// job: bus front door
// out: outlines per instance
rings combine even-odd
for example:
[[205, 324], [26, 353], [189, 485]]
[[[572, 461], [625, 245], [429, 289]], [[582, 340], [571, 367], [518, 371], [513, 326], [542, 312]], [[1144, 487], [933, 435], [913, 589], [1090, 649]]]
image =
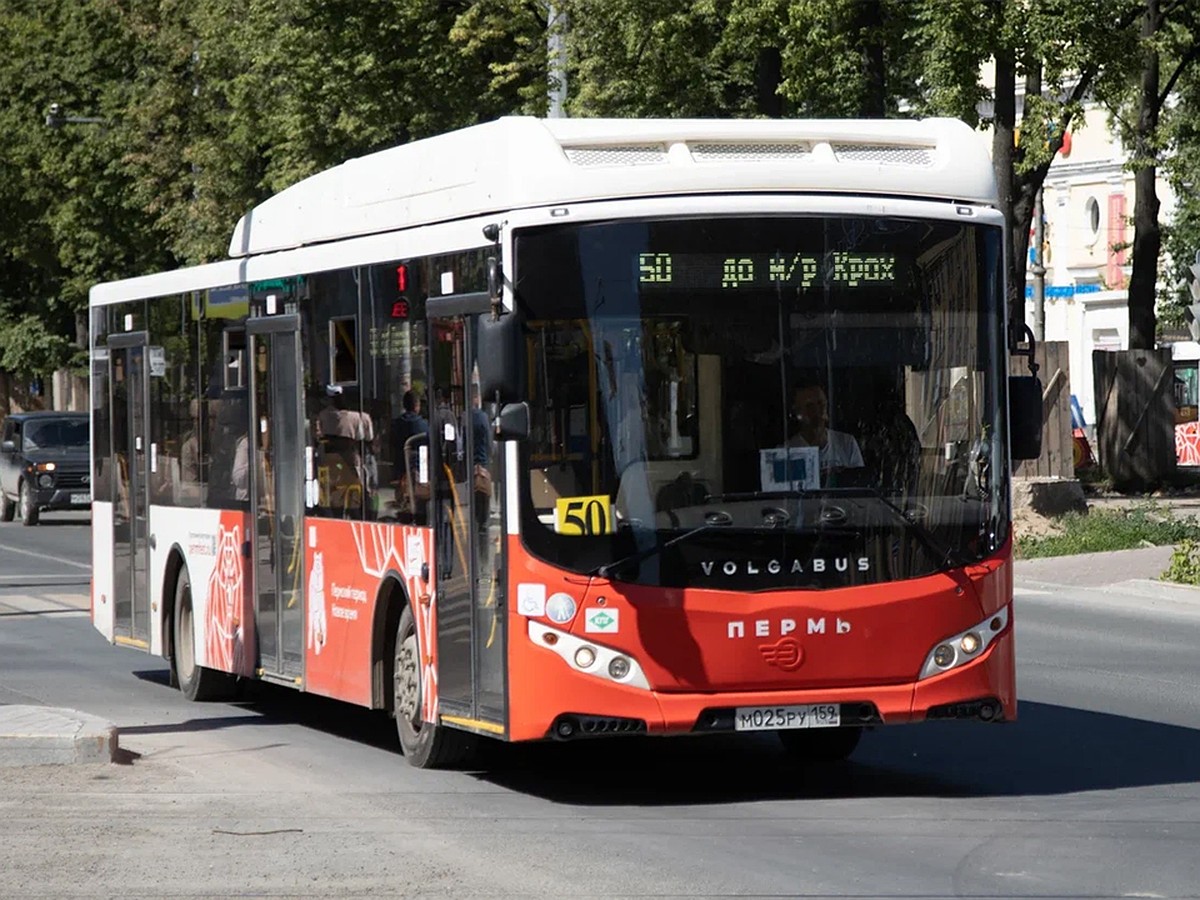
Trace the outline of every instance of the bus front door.
[[149, 439], [148, 420], [147, 335], [143, 332], [135, 332], [109, 337], [109, 391], [113, 470], [110, 482], [113, 487], [113, 546], [114, 642], [146, 649], [150, 648], [150, 616], [148, 520]]
[[505, 599], [503, 590], [502, 465], [475, 387], [475, 349], [471, 318], [431, 319], [432, 405], [429, 416], [435, 473], [434, 535], [437, 585], [437, 631], [439, 710], [442, 721], [501, 736], [507, 732]]
[[250, 466], [251, 558], [260, 676], [299, 685], [303, 679], [304, 599], [302, 587], [304, 566], [302, 533], [304, 486], [303, 456], [304, 448], [298, 316], [282, 315], [247, 320], [246, 327], [250, 376]]

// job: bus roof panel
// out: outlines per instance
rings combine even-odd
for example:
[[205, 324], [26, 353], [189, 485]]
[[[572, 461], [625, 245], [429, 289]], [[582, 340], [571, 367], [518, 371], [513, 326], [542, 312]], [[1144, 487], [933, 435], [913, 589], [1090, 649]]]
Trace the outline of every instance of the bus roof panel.
[[707, 193], [762, 192], [850, 193], [939, 198], [994, 205], [997, 201], [993, 171], [983, 136], [959, 120], [781, 120], [547, 119], [508, 117], [357, 158], [298, 182], [251, 210], [236, 225], [228, 253], [235, 258], [514, 209], [615, 198]]

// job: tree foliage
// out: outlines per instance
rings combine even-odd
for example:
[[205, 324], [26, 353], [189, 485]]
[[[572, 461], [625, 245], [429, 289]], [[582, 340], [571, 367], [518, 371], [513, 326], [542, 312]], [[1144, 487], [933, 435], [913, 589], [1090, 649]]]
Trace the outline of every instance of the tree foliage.
[[[1035, 198], [1065, 131], [1091, 95], [1127, 110], [1145, 47], [1137, 26], [1147, 1], [1167, 8], [1169, 28], [1157, 37], [1164, 60], [1183, 60], [1196, 36], [1181, 0], [554, 0], [118, 0], [0, 0], [0, 121], [7, 139], [0, 151], [0, 330], [20, 336], [22, 366], [50, 364], [58, 352], [51, 336], [75, 339], [88, 287], [95, 282], [223, 257], [233, 223], [253, 205], [299, 179], [363, 153], [507, 114], [545, 114], [552, 73], [545, 44], [552, 11], [565, 15], [569, 114], [580, 116], [955, 116], [994, 128], [994, 156], [1011, 235], [1010, 281], [1015, 291], [1024, 284], [1024, 252]], [[1200, 212], [1189, 199], [1200, 175], [1195, 74], [1179, 78], [1176, 94], [1188, 100], [1166, 110], [1151, 145], [1184, 203], [1165, 244], [1182, 261], [1181, 246], [1200, 237]], [[46, 109], [54, 101], [68, 114], [105, 120], [46, 128]]]

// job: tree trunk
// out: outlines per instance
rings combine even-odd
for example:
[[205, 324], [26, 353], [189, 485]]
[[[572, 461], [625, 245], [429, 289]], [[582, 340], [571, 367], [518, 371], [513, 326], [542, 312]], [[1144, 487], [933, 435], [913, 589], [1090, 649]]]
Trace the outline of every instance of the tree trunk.
[[[1023, 268], [1020, 281], [1016, 279], [1015, 261], [1018, 245], [1013, 213], [1013, 198], [1015, 141], [1015, 65], [1011, 51], [1002, 47], [996, 54], [993, 123], [993, 163], [1001, 209], [1005, 217], [1006, 230], [1009, 236], [1005, 251], [1005, 269], [1007, 274], [1009, 319], [1012, 332], [1010, 342], [1023, 334], [1024, 312]], [[998, 18], [1003, 16], [1003, 3], [996, 4]]]
[[771, 118], [780, 118], [784, 114], [783, 98], [779, 91], [780, 84], [782, 80], [782, 52], [776, 47], [763, 47], [758, 51], [756, 65], [756, 103], [759, 113]]
[[863, 67], [864, 93], [860, 114], [864, 118], [883, 118], [886, 114], [886, 81], [884, 36], [883, 32], [884, 14], [880, 0], [858, 0], [855, 26], [859, 36]]
[[1141, 33], [1144, 53], [1134, 151], [1136, 161], [1133, 254], [1132, 271], [1128, 292], [1129, 348], [1137, 350], [1154, 349], [1156, 336], [1155, 300], [1158, 263], [1162, 238], [1158, 221], [1159, 203], [1156, 188], [1156, 142], [1159, 114], [1159, 100], [1160, 58], [1154, 42], [1163, 23], [1158, 0], [1147, 0]]

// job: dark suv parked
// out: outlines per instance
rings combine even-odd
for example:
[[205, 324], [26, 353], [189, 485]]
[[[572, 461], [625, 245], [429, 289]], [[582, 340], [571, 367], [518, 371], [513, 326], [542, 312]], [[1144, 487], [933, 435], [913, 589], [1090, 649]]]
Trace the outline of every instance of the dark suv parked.
[[88, 414], [84, 413], [43, 411], [11, 414], [4, 419], [0, 439], [0, 521], [10, 521], [18, 508], [24, 525], [37, 525], [41, 510], [90, 509], [91, 503], [89, 448], [90, 431]]

